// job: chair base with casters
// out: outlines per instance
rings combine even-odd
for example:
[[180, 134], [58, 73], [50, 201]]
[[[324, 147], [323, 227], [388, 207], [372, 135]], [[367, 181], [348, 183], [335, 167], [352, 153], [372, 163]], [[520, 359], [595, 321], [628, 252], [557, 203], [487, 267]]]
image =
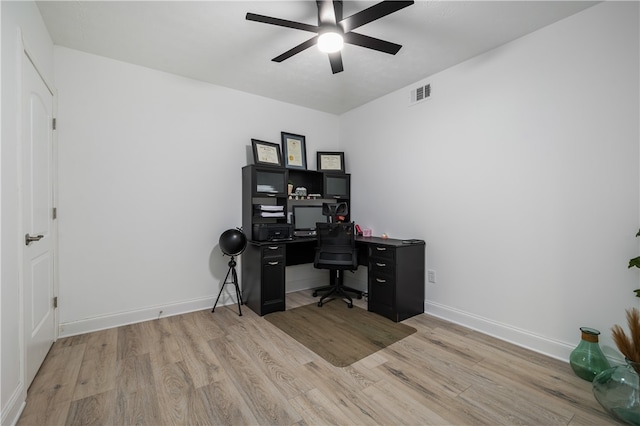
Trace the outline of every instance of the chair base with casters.
[[336, 282], [335, 284], [314, 290], [313, 297], [318, 296], [318, 291], [329, 290], [327, 293], [322, 294], [320, 299], [317, 304], [321, 308], [327, 299], [332, 300], [335, 298], [342, 298], [347, 304], [349, 308], [353, 308], [353, 301], [351, 296], [346, 292], [354, 292], [357, 299], [362, 299], [364, 293], [360, 290], [354, 289], [349, 287], [343, 286], [344, 270], [338, 270], [334, 271], [331, 271], [331, 279]]
[[334, 274], [331, 270], [330, 279], [331, 285], [315, 288], [312, 291], [312, 296], [317, 297], [321, 292], [329, 291], [325, 295], [333, 294], [336, 293], [336, 288], [334, 281], [339, 278], [335, 275], [340, 275], [340, 287], [341, 293], [344, 292], [354, 293], [357, 299], [362, 299], [365, 292], [364, 291], [349, 287], [342, 284], [343, 278], [341, 271], [338, 272], [338, 274]]

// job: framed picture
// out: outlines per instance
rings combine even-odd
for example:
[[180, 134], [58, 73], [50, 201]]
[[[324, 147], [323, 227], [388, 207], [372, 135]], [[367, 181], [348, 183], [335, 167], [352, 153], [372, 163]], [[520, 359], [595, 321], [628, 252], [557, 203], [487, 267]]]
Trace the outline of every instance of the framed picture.
[[307, 166], [306, 155], [306, 145], [305, 136], [285, 132], [281, 132], [283, 157], [284, 159], [285, 167], [306, 170]]
[[282, 166], [282, 162], [280, 152], [280, 146], [277, 144], [263, 141], [255, 139], [251, 139], [255, 164], [259, 165]]
[[317, 171], [338, 171], [344, 173], [345, 171], [344, 156], [344, 152], [317, 152]]

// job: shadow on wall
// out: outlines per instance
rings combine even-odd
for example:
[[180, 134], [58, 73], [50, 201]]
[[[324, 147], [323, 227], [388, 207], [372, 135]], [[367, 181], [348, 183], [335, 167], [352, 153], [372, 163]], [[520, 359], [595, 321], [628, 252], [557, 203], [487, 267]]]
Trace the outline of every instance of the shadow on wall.
[[240, 268], [239, 262], [247, 242], [246, 238], [239, 228], [231, 228], [222, 232], [219, 239], [218, 244], [213, 247], [209, 259], [209, 267], [211, 274], [214, 278], [222, 283], [230, 267], [231, 254], [236, 254], [235, 258], [236, 264], [236, 270], [239, 274]]
[[211, 274], [215, 281], [222, 281], [227, 273], [229, 267], [228, 264], [230, 257], [223, 254], [218, 243], [212, 249], [209, 260], [209, 269]]

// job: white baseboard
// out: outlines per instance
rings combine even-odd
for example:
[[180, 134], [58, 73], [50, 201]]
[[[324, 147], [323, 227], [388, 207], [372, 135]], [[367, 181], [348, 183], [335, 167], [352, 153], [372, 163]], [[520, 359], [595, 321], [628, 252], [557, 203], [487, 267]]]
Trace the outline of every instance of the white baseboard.
[[23, 386], [21, 382], [14, 391], [4, 407], [2, 407], [0, 418], [0, 425], [16, 425], [23, 410], [26, 404], [25, 395], [23, 395]]
[[[59, 337], [67, 337], [111, 328], [176, 315], [212, 308], [216, 297], [209, 297], [156, 306], [148, 307], [137, 310], [104, 315], [66, 323], [60, 323], [59, 328]], [[238, 303], [235, 299], [235, 295], [223, 293], [216, 306], [222, 306]]]
[[568, 362], [570, 353], [576, 347], [569, 344], [553, 340], [543, 336], [537, 335], [528, 331], [452, 308], [444, 305], [438, 304], [433, 302], [425, 301], [425, 313], [469, 328], [494, 337], [551, 357], [557, 359]]
[[[140, 322], [202, 310], [212, 307], [216, 297], [207, 297], [163, 305], [147, 307], [135, 310], [103, 315], [59, 324], [59, 337], [63, 338]], [[287, 275], [286, 288], [287, 293], [324, 286], [328, 284], [328, 274], [323, 270], [304, 275], [304, 271]], [[217, 306], [222, 306], [236, 304], [235, 294], [229, 291], [223, 293]]]
[[[563, 361], [568, 361], [569, 356], [575, 345], [564, 343], [521, 329], [430, 301], [425, 301], [425, 313], [469, 328], [500, 339]], [[155, 319], [187, 313], [211, 308], [215, 301], [215, 297], [207, 297], [164, 305], [148, 307], [142, 309], [99, 316], [71, 322], [59, 324], [59, 337], [67, 337]], [[325, 284], [324, 280], [312, 281], [295, 280], [287, 283], [287, 292], [311, 288]], [[217, 306], [236, 304], [235, 296], [224, 292]], [[13, 410], [2, 411], [2, 424], [6, 424]], [[364, 283], [356, 277], [352, 277], [350, 284], [358, 288]]]

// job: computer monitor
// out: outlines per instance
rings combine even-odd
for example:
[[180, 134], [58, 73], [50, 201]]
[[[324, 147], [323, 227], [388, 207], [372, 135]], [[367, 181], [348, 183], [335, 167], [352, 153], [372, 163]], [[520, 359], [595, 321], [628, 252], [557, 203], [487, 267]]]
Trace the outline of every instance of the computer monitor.
[[323, 209], [321, 205], [294, 205], [292, 208], [294, 228], [294, 235], [298, 235], [302, 232], [311, 234], [315, 231], [317, 222], [327, 222], [328, 218], [323, 213]]

